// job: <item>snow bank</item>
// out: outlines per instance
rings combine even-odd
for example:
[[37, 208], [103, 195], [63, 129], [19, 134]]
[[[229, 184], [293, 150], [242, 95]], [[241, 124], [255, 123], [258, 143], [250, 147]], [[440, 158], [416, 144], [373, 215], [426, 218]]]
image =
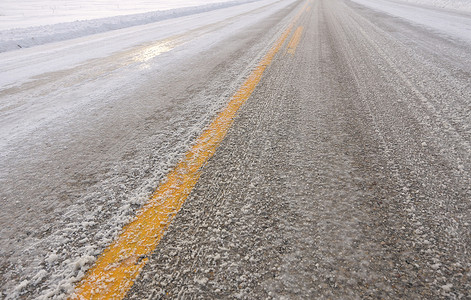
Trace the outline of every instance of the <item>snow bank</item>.
[[75, 21], [80, 20], [87, 20], [103, 18], [123, 15], [127, 15], [180, 8], [198, 6], [223, 2], [233, 1], [235, 0], [131, 0], [57, 0], [0, 0], [0, 30], [48, 25]]
[[[228, 7], [251, 2], [260, 1], [258, 0], [235, 0], [188, 7], [184, 7], [173, 9], [127, 15], [115, 16], [103, 18], [62, 23], [23, 28], [17, 28], [4, 30], [0, 31], [0, 52], [4, 52], [13, 50], [23, 48], [85, 36], [98, 33], [152, 23], [168, 19], [190, 15]], [[194, 1], [189, 3], [196, 3]]]
[[[402, 0], [351, 0], [357, 3], [402, 19], [414, 24], [421, 26], [436, 33], [443, 37], [461, 40], [462, 42], [471, 43], [471, 19], [468, 12], [461, 10], [462, 13], [456, 13], [458, 10], [449, 11], [440, 9], [432, 8], [429, 4], [428, 6], [420, 4], [419, 5], [411, 5]], [[420, 1], [426, 1], [424, 0], [407, 0], [410, 1], [415, 1], [416, 4]]]
[[432, 6], [442, 8], [449, 9], [466, 12], [471, 12], [471, 0], [402, 0], [400, 1], [416, 4]]

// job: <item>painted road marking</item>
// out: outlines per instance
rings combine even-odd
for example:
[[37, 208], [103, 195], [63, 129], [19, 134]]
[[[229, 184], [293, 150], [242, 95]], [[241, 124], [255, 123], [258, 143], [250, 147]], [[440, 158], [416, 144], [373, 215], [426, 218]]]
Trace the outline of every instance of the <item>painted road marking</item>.
[[288, 45], [287, 53], [294, 55], [297, 47], [300, 41], [301, 36], [303, 31], [304, 26], [299, 26], [296, 30], [293, 36]]
[[179, 210], [195, 185], [200, 175], [201, 169], [212, 155], [227, 133], [239, 108], [246, 102], [261, 79], [263, 73], [272, 61], [276, 53], [280, 50], [292, 30], [293, 26], [304, 10], [305, 6], [256, 67], [236, 93], [232, 97], [225, 110], [221, 112], [197, 140], [193, 147], [186, 154], [184, 158], [167, 177], [166, 181], [156, 190], [150, 200], [138, 213], [135, 220], [124, 227], [120, 236], [103, 253], [77, 286], [70, 299], [122, 299], [133, 285], [134, 281], [148, 260], [148, 256], [153, 252], [173, 218]]

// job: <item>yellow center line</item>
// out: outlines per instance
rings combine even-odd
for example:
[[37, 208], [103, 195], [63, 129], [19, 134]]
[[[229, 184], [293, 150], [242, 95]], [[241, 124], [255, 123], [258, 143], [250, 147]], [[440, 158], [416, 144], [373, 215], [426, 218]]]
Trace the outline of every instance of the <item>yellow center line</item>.
[[287, 53], [294, 55], [297, 47], [300, 41], [301, 36], [303, 31], [303, 26], [299, 26], [296, 30], [293, 36], [288, 45]]
[[148, 260], [148, 256], [153, 252], [173, 218], [179, 210], [195, 185], [200, 175], [200, 170], [214, 153], [228, 131], [238, 110], [248, 99], [261, 79], [263, 73], [273, 59], [276, 53], [280, 50], [291, 31], [294, 23], [304, 10], [305, 6], [256, 67], [236, 93], [232, 97], [227, 106], [215, 119], [196, 141], [194, 145], [186, 154], [184, 158], [167, 177], [164, 183], [160, 185], [151, 198], [137, 214], [136, 219], [124, 227], [120, 235], [102, 254], [76, 287], [75, 292], [71, 295], [70, 299], [122, 299], [133, 285], [134, 281]]

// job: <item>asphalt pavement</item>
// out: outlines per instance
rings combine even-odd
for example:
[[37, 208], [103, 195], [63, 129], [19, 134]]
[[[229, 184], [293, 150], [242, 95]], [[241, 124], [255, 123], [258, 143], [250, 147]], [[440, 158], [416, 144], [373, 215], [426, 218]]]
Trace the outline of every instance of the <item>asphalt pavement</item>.
[[[254, 93], [241, 110], [224, 141], [202, 171], [202, 176], [128, 294], [127, 299], [163, 298], [204, 299], [238, 298], [243, 299], [462, 299], [471, 297], [471, 191], [470, 112], [471, 45], [348, 1], [334, 0], [312, 1], [295, 26], [304, 28], [296, 51], [281, 50], [262, 78]], [[302, 9], [303, 0], [296, 9]]]
[[[0, 111], [12, 133], [0, 144], [5, 150], [0, 156], [1, 201], [0, 298], [66, 298], [105, 249], [135, 215], [212, 120], [220, 112], [258, 64], [263, 64], [263, 77], [236, 116], [225, 138], [205, 165], [196, 184], [151, 255], [135, 258], [135, 264], [148, 260], [125, 298], [130, 299], [470, 299], [471, 291], [471, 43], [458, 37], [345, 0], [279, 0], [248, 4], [243, 12], [222, 18], [216, 12], [184, 18], [187, 28], [199, 23], [198, 28], [160, 36], [160, 40], [87, 61], [72, 68], [38, 75], [20, 86], [2, 90], [0, 96], [18, 101]], [[163, 34], [173, 26], [171, 21], [123, 31], [123, 36]], [[286, 31], [287, 37], [269, 65], [260, 61]], [[450, 20], [470, 19], [469, 15], [440, 10]], [[87, 44], [69, 47], [79, 53]], [[196, 22], [207, 15], [207, 24]]]

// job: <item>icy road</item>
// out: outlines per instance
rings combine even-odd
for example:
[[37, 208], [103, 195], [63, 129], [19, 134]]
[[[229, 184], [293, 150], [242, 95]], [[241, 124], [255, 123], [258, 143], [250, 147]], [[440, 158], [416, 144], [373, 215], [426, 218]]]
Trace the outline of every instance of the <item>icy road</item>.
[[13, 299], [121, 298], [134, 299], [184, 298], [297, 299], [471, 299], [471, 13], [390, 0], [260, 0], [166, 19], [161, 21], [0, 53], [0, 298]]

